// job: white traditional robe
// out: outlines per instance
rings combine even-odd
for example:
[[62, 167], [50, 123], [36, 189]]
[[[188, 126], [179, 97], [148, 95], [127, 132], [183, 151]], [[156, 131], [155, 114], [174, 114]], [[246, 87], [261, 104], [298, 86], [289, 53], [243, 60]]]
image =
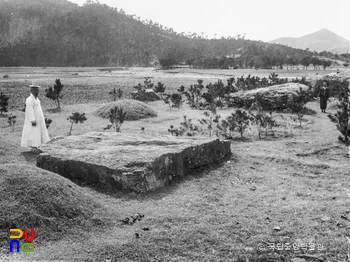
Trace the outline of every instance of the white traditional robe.
[[[32, 94], [26, 99], [25, 119], [22, 136], [21, 145], [23, 147], [38, 147], [43, 144], [49, 141], [49, 137], [44, 118], [43, 112], [40, 104], [40, 100]], [[32, 121], [36, 121], [36, 126], [32, 126]]]

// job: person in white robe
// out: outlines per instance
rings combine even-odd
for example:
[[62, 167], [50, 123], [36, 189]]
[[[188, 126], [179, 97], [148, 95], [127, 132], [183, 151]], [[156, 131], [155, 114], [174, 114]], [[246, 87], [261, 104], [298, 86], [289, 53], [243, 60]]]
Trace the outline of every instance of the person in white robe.
[[32, 152], [38, 153], [41, 151], [37, 148], [41, 145], [44, 144], [50, 140], [49, 137], [48, 131], [46, 127], [45, 120], [38, 96], [40, 87], [35, 82], [30, 86], [31, 92], [30, 96], [26, 99], [25, 118], [21, 142], [22, 147], [32, 147]]

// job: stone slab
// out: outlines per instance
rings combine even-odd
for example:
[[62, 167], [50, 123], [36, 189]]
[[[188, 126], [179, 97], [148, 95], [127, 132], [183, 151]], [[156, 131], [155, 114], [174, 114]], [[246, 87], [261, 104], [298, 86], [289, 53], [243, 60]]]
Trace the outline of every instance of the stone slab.
[[196, 138], [182, 138], [171, 136], [154, 136], [147, 134], [132, 134], [108, 132], [93, 132], [78, 136], [70, 136], [50, 142], [39, 148], [44, 152], [37, 157], [37, 166], [59, 174], [73, 181], [77, 180], [87, 184], [91, 184], [138, 192], [144, 192], [156, 189], [164, 186], [177, 178], [186, 176], [192, 169], [202, 166], [220, 162], [231, 154], [230, 141], [222, 141], [218, 139]]

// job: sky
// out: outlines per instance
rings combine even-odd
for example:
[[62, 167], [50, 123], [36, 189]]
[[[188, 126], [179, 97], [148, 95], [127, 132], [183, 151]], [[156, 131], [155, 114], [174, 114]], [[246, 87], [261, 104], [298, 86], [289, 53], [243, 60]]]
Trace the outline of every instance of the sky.
[[[282, 37], [300, 37], [317, 31], [325, 28], [339, 35], [350, 41], [350, 0], [143, 0], [99, 0], [100, 4], [104, 4], [124, 10], [126, 14], [134, 14], [142, 20], [147, 19], [161, 24], [179, 33], [183, 32], [188, 35], [188, 32], [200, 34], [202, 33], [209, 38], [216, 38], [241, 35], [245, 34], [245, 39], [269, 41]], [[87, 0], [69, 0], [69, 1], [80, 5], [84, 4]]]

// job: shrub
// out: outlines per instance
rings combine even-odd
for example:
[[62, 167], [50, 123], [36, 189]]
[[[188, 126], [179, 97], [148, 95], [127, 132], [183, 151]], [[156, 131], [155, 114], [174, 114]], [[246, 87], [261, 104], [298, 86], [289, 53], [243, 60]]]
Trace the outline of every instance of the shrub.
[[182, 104], [182, 98], [181, 94], [177, 93], [174, 93], [170, 95], [165, 95], [165, 99], [163, 96], [163, 99], [164, 103], [168, 104], [171, 111], [172, 107], [175, 107], [180, 108]]
[[164, 70], [173, 68], [173, 67], [176, 63], [176, 61], [172, 58], [161, 58], [160, 60], [159, 58], [159, 63], [162, 69], [164, 69]]
[[221, 123], [217, 126], [220, 132], [220, 133], [224, 139], [231, 139], [233, 138], [232, 133], [233, 132], [236, 130], [237, 126], [236, 115], [233, 113], [225, 119], [222, 120]]
[[117, 98], [121, 99], [120, 98], [122, 97], [123, 93], [124, 92], [120, 89], [118, 89], [117, 91], [115, 87], [113, 90], [108, 93], [113, 97], [113, 101], [116, 101]]
[[3, 78], [9, 78], [9, 75], [4, 75]]
[[215, 136], [219, 136], [219, 133], [220, 129], [218, 128], [219, 122], [221, 116], [213, 112], [204, 112], [204, 114], [207, 118], [208, 119], [204, 119], [206, 118], [199, 120], [200, 124], [204, 125], [208, 131], [209, 137], [211, 137], [214, 132], [217, 135]]
[[160, 93], [161, 97], [162, 100], [163, 98], [163, 93], [165, 92], [166, 86], [162, 83], [160, 82], [159, 81], [157, 86], [155, 86], [154, 90], [156, 93]]
[[238, 131], [240, 134], [242, 139], [245, 131], [249, 126], [251, 121], [255, 120], [254, 119], [247, 111], [243, 110], [237, 109], [235, 113], [235, 115], [234, 119], [235, 119]]
[[144, 87], [140, 84], [139, 84], [135, 86], [134, 85], [134, 89], [136, 89], [136, 93], [133, 94], [133, 99], [135, 99], [141, 101], [145, 101], [147, 103], [148, 101], [146, 91]]
[[302, 90], [302, 88], [301, 87], [299, 91], [297, 91], [297, 95], [291, 95], [288, 100], [286, 106], [289, 111], [293, 114], [295, 114], [299, 122], [300, 129], [302, 126], [302, 120], [304, 115], [307, 111], [305, 105], [310, 99], [310, 93], [307, 91]]
[[[206, 99], [209, 104], [212, 103], [216, 102], [215, 103], [217, 106], [218, 104], [221, 108], [223, 105], [223, 100], [225, 97], [227, 91], [231, 91], [227, 88], [226, 88], [221, 80], [218, 80], [216, 83], [207, 85], [206, 88], [209, 91], [201, 96]], [[217, 101], [215, 102], [215, 101], [217, 98]]]
[[125, 113], [122, 108], [118, 108], [116, 105], [115, 107], [110, 109], [109, 120], [111, 123], [111, 125], [109, 125], [103, 130], [109, 129], [113, 127], [116, 129], [116, 132], [120, 132], [121, 125], [122, 125], [125, 120], [126, 115], [126, 111]]
[[336, 123], [337, 130], [342, 134], [338, 136], [338, 140], [342, 143], [346, 145], [350, 145], [349, 138], [350, 134], [349, 119], [349, 100], [348, 98], [350, 94], [347, 88], [343, 88], [343, 91], [341, 92], [342, 96], [340, 98], [339, 96], [340, 103], [338, 106], [340, 110], [338, 110], [336, 114], [328, 114], [328, 116], [332, 122]]
[[60, 79], [56, 79], [53, 89], [52, 86], [45, 90], [46, 94], [45, 96], [48, 98], [57, 102], [58, 108], [60, 108], [60, 99], [64, 96], [60, 94], [64, 86], [64, 85], [61, 84]]
[[85, 117], [85, 113], [81, 113], [81, 114], [77, 112], [74, 113], [72, 113], [72, 115], [67, 118], [71, 123], [70, 132], [69, 130], [69, 135], [71, 135], [72, 128], [74, 123], [76, 124], [81, 123], [82, 123], [88, 119]]
[[0, 113], [1, 115], [4, 111], [6, 113], [8, 110], [8, 104], [9, 96], [7, 96], [2, 93], [0, 93]]
[[259, 139], [261, 138], [261, 134], [263, 129], [265, 129], [265, 136], [267, 136], [268, 131], [271, 131], [274, 136], [274, 132], [273, 127], [277, 127], [278, 126], [276, 121], [273, 118], [272, 112], [271, 112], [268, 114], [263, 111], [258, 111], [256, 115], [254, 115], [254, 121], [258, 128], [258, 133]]
[[134, 99], [141, 101], [146, 101], [144, 102], [148, 103], [148, 97], [146, 91], [146, 89], [152, 89], [154, 85], [151, 81], [150, 78], [151, 77], [145, 77], [145, 79], [143, 85], [139, 83], [138, 85], [134, 86], [134, 89], [136, 89], [136, 93], [133, 94], [133, 99]]
[[255, 102], [252, 104], [251, 109], [257, 109], [257, 114], [253, 115], [255, 124], [257, 125], [258, 129], [258, 135], [260, 140], [261, 136], [261, 134], [264, 127], [265, 131], [265, 136], [267, 136], [268, 131], [271, 131], [274, 136], [274, 132], [273, 127], [277, 127], [278, 125], [276, 121], [274, 119], [271, 110], [269, 114], [267, 114], [264, 110], [267, 106], [266, 102], [261, 94], [257, 93], [255, 98]]
[[8, 122], [11, 127], [12, 125], [12, 131], [13, 133], [14, 129], [16, 122], [16, 116], [14, 116], [11, 114], [8, 118]]
[[188, 91], [184, 91], [184, 93], [187, 99], [188, 103], [191, 108], [198, 109], [200, 108], [200, 99], [202, 95], [202, 91], [204, 87], [203, 84], [203, 80], [199, 79], [198, 81], [197, 79], [197, 84], [191, 85]]
[[167, 130], [173, 135], [180, 136], [186, 135], [187, 136], [194, 136], [200, 132], [201, 131], [199, 127], [193, 124], [191, 119], [187, 119], [187, 117], [183, 115], [184, 121], [180, 123], [180, 127], [179, 128], [175, 128], [171, 124], [170, 129]]
[[45, 123], [47, 130], [52, 122], [52, 120], [48, 118], [45, 118]]

